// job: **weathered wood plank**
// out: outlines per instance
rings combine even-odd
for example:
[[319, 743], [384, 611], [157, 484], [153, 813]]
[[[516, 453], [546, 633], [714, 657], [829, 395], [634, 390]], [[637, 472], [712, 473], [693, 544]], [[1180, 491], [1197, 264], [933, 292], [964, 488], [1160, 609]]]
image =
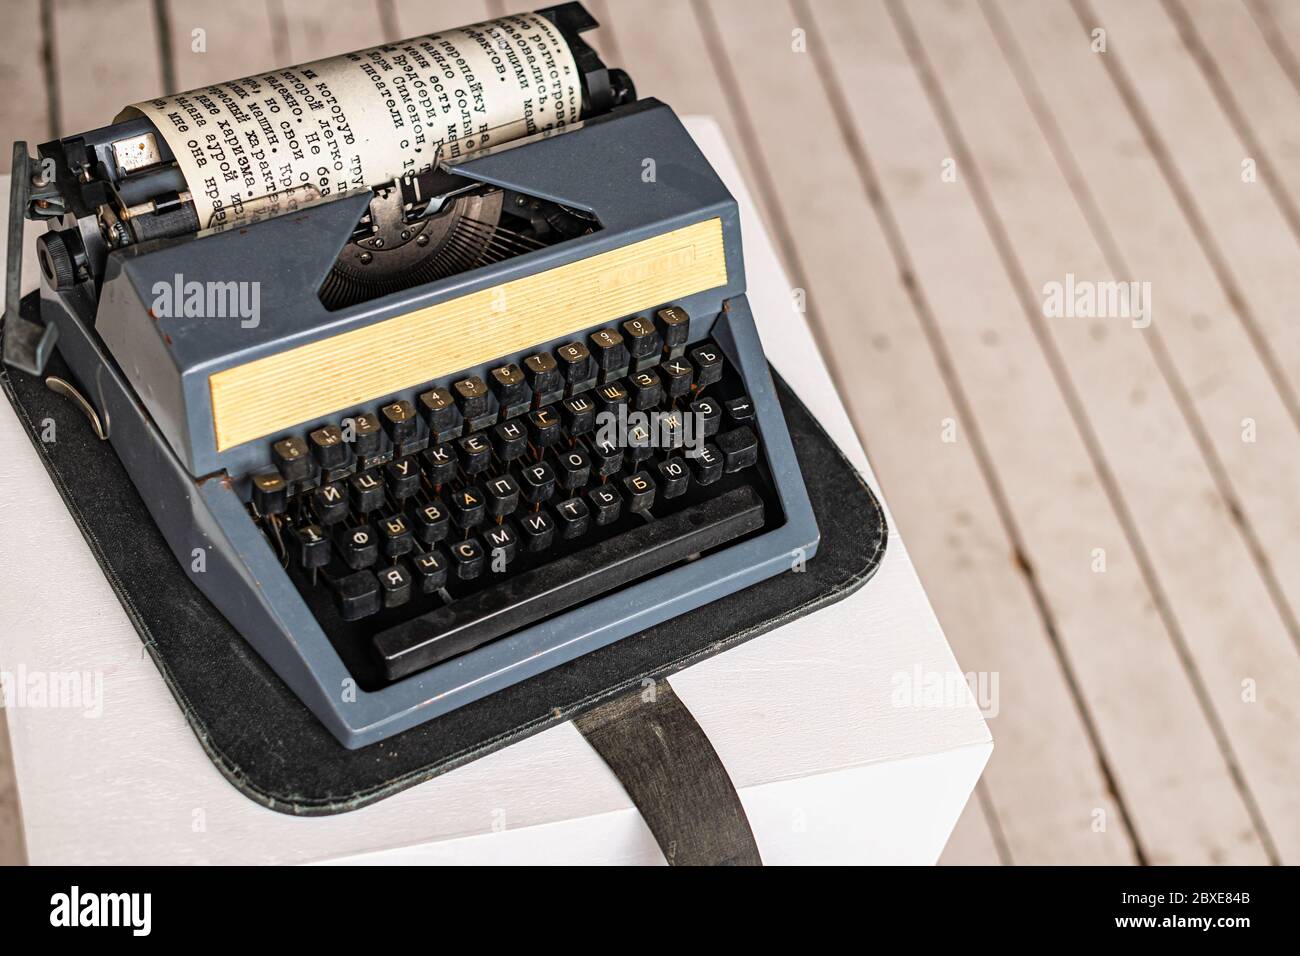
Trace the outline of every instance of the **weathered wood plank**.
[[[1126, 263], [1131, 275], [1153, 283], [1157, 330], [1186, 389], [1181, 399], [1203, 425], [1202, 447], [1209, 462], [1222, 462], [1219, 486], [1230, 486], [1246, 519], [1241, 531], [1257, 530], [1261, 541], [1270, 542], [1277, 526], [1294, 528], [1294, 489], [1300, 480], [1295, 438], [1287, 415], [1233, 313], [1234, 306], [1218, 283], [1185, 215], [1116, 89], [1100, 56], [1092, 52], [1082, 23], [1068, 7], [1013, 0], [1001, 21], [1034, 77], [1044, 103], [1059, 127], [1058, 140], [1068, 145], [1096, 211], [1090, 223], [1113, 246], [1107, 257]], [[1277, 619], [1266, 615], [1272, 602], [1244, 611], [1235, 603], [1214, 609], [1217, 625], [1208, 631], [1175, 601], [1191, 659], [1204, 682], [1206, 698], [1220, 719], [1283, 862], [1296, 855], [1295, 753], [1280, 742], [1296, 737], [1297, 706], [1287, 695], [1299, 680], [1294, 643]], [[1209, 510], [1223, 506], [1216, 496], [1194, 495], [1173, 472], [1166, 483], [1169, 505], [1157, 516], [1160, 521], [1215, 520]], [[1107, 15], [1109, 56], [1120, 55], [1131, 30], [1116, 31], [1116, 21]], [[1194, 563], [1208, 560], [1189, 539], [1183, 573], [1197, 573]], [[1245, 417], [1258, 429], [1259, 440], [1248, 442], [1242, 428]], [[1274, 567], [1282, 557], [1270, 547], [1266, 555]], [[1236, 545], [1225, 539], [1216, 545], [1223, 550]], [[1203, 586], [1216, 587], [1211, 575]]]
[[304, 63], [384, 43], [391, 18], [385, 16], [377, 0], [361, 0], [340, 4], [322, 4], [314, 0], [282, 0], [288, 40], [288, 49], [292, 63]]
[[1165, 0], [1165, 7], [1228, 119], [1248, 148], [1260, 186], [1271, 192], [1283, 213], [1293, 234], [1300, 232], [1300, 97], [1277, 60], [1270, 54], [1266, 39], [1245, 4], [1206, 0]]
[[1296, 424], [1300, 429], [1300, 322], [1296, 322], [1293, 302], [1300, 301], [1300, 271], [1293, 266], [1300, 246], [1265, 186], [1243, 181], [1242, 164], [1249, 153], [1216, 103], [1163, 9], [1157, 4], [1089, 3], [1076, 0], [1075, 7], [1084, 22], [1106, 25], [1110, 50], [1102, 60], [1148, 139], [1163, 156], [1163, 169], [1219, 276], [1242, 301], [1241, 315]]
[[[1255, 626], [1284, 630], [1248, 552], [1232, 523], [1172, 390], [1147, 342], [1158, 333], [1123, 315], [1087, 319], [1045, 315], [1043, 290], [1075, 273], [1082, 284], [1121, 278], [1105, 260], [978, 6], [951, 4], [893, 7], [909, 36], [914, 58], [935, 77], [930, 98], [940, 100], [943, 127], [1004, 265], [1016, 285], [1024, 312], [1084, 435], [1171, 640], [1131, 645], [1121, 666], [1110, 653], [1095, 657], [1076, 654], [1082, 681], [1152, 863], [1259, 863], [1265, 857], [1259, 840], [1251, 838], [1250, 810], [1232, 780], [1233, 754], [1219, 752], [1217, 715], [1202, 706], [1203, 691], [1194, 662], [1186, 669], [1178, 654], [1185, 641], [1204, 644], [1235, 620], [1254, 618]], [[1169, 482], [1180, 488], [1180, 502], [1171, 508]], [[1183, 496], [1212, 505], [1192, 511]]]
[[47, 141], [54, 135], [51, 92], [47, 89], [45, 63], [43, 54], [45, 37], [42, 21], [42, 4], [35, 1], [9, 5], [5, 12], [4, 30], [0, 32], [0, 89], [7, 91], [4, 109], [0, 113], [0, 174], [7, 174], [11, 169], [12, 142], [25, 139], [33, 153], [37, 144]]
[[153, 0], [54, 0], [53, 18], [54, 30], [53, 50], [60, 108], [58, 135], [68, 135], [110, 124], [124, 106], [158, 95], [164, 84]]
[[[787, 254], [794, 263], [794, 281], [807, 292], [809, 315], [820, 327], [847, 402], [879, 468], [881, 480], [963, 668], [997, 675], [1002, 706], [990, 724], [998, 744], [985, 777], [1015, 861], [1132, 861], [1132, 848], [1059, 661], [1046, 638], [1033, 583], [1018, 569], [999, 476], [981, 444], [963, 383], [951, 375], [952, 357], [916, 289], [910, 261], [896, 259], [898, 235], [886, 209], [873, 207], [818, 72], [828, 64], [825, 52], [796, 53], [794, 30], [813, 26], [807, 16], [793, 17], [785, 4], [730, 2], [697, 7], [713, 59], [726, 65], [726, 87], [735, 124], [753, 131], [742, 144], [766, 170], [770, 200], [788, 229]], [[695, 86], [708, 87], [688, 53], [670, 61]], [[1105, 834], [1091, 833], [1089, 822], [1097, 809], [1111, 822]], [[892, 29], [879, 10], [868, 31]], [[944, 441], [950, 427], [956, 441]]]
[[982, 797], [980, 792], [985, 786], [982, 782], [977, 787], [958, 821], [938, 862], [942, 865], [963, 866], [996, 866], [1004, 863], [996, 837], [988, 816], [981, 803]]
[[168, 0], [169, 22], [173, 68], [177, 90], [187, 90], [288, 65], [279, 61], [278, 53], [282, 43], [276, 35], [281, 26], [273, 16], [268, 0], [228, 0], [217, 6], [206, 0]]
[[468, 0], [464, 2], [431, 2], [427, 0], [393, 0], [395, 25], [398, 35], [386, 38], [392, 40], [405, 38], [482, 21], [500, 15], [489, 0]]

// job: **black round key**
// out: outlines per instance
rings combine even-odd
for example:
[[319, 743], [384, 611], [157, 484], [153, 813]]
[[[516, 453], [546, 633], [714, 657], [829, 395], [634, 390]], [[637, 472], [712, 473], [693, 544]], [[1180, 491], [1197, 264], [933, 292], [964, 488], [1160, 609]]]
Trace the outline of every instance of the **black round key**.
[[679, 496], [687, 491], [689, 482], [689, 470], [683, 457], [677, 457], [657, 462], [656, 469], [660, 498], [669, 499]]
[[528, 417], [530, 434], [532, 442], [537, 448], [547, 448], [561, 439], [561, 418], [553, 407], [545, 406], [529, 412]]
[[401, 606], [409, 601], [412, 593], [412, 579], [408, 570], [400, 562], [375, 571], [380, 588], [383, 606], [389, 608]]
[[411, 527], [401, 515], [394, 515], [381, 519], [378, 523], [381, 552], [388, 557], [396, 557], [407, 553], [414, 549], [414, 537]]
[[659, 404], [663, 396], [663, 387], [658, 375], [652, 368], [632, 374], [627, 380], [627, 385], [633, 408], [640, 411], [650, 410]]
[[426, 449], [420, 456], [425, 471], [431, 483], [437, 486], [450, 481], [455, 477], [458, 465], [455, 451], [450, 444], [444, 443]]
[[413, 455], [389, 462], [384, 468], [384, 474], [388, 492], [396, 501], [402, 501], [412, 496], [419, 490], [421, 477], [419, 463]]
[[596, 405], [592, 399], [586, 396], [579, 395], [564, 400], [561, 404], [561, 418], [564, 430], [570, 438], [577, 438], [595, 429]]
[[311, 493], [312, 509], [319, 523], [323, 525], [332, 525], [346, 518], [349, 512], [349, 505], [347, 495], [342, 485], [336, 482], [330, 482], [320, 486]]
[[521, 466], [519, 472], [519, 482], [523, 496], [528, 502], [533, 503], [543, 502], [553, 495], [557, 482], [556, 476], [550, 465], [544, 462]]
[[486, 495], [477, 485], [469, 485], [450, 494], [449, 501], [452, 520], [461, 529], [469, 530], [483, 522], [486, 512]]
[[468, 475], [474, 475], [487, 469], [491, 460], [491, 445], [487, 438], [480, 434], [472, 434], [457, 441], [458, 454], [461, 468]]
[[259, 515], [283, 514], [287, 503], [287, 482], [278, 472], [267, 472], [254, 475], [251, 482], [253, 503]]
[[471, 580], [481, 575], [486, 564], [485, 551], [482, 544], [475, 537], [471, 536], [464, 540], [450, 545], [449, 550], [452, 566], [457, 577], [463, 580]]
[[691, 360], [696, 369], [696, 385], [700, 388], [704, 388], [721, 380], [724, 368], [724, 362], [721, 349], [711, 343], [706, 343], [695, 347], [690, 352]]
[[696, 416], [695, 433], [708, 438], [718, 433], [723, 412], [716, 401], [708, 397], [703, 397], [689, 404], [691, 413]]
[[512, 461], [525, 453], [528, 445], [528, 432], [523, 422], [517, 418], [496, 425], [491, 429], [492, 444], [498, 458], [504, 462]]
[[313, 471], [313, 462], [307, 443], [297, 436], [290, 436], [274, 443], [272, 448], [274, 465], [287, 482], [297, 482], [309, 477]]
[[514, 512], [518, 506], [520, 495], [520, 488], [514, 479], [508, 475], [486, 479], [483, 485], [487, 498], [487, 513], [494, 517], [508, 515]]
[[380, 419], [384, 429], [393, 445], [397, 446], [413, 440], [418, 432], [418, 422], [415, 407], [410, 401], [400, 400], [383, 406], [380, 410]]
[[610, 486], [599, 486], [588, 491], [587, 497], [592, 509], [594, 520], [597, 525], [607, 525], [617, 520], [621, 513], [622, 507], [622, 497]]
[[447, 388], [436, 387], [418, 396], [418, 409], [424, 419], [431, 435], [440, 441], [459, 432], [462, 421], [462, 415], [453, 395]]
[[409, 559], [415, 585], [423, 593], [432, 593], [446, 585], [449, 563], [444, 553], [436, 548], [423, 553], [414, 554]]
[[354, 454], [361, 458], [373, 456], [379, 451], [381, 442], [382, 430], [379, 420], [375, 415], [367, 413], [360, 413], [349, 419], [345, 419], [345, 438], [350, 431]]
[[318, 465], [323, 469], [334, 469], [346, 465], [352, 453], [343, 438], [342, 430], [336, 425], [330, 424], [313, 431], [308, 435], [312, 453]]
[[684, 309], [677, 306], [667, 306], [657, 311], [655, 315], [655, 324], [662, 337], [665, 347], [671, 352], [682, 348], [686, 343], [689, 333], [690, 318]]
[[376, 534], [370, 525], [365, 524], [354, 527], [341, 527], [336, 530], [336, 546], [345, 563], [354, 570], [365, 568], [375, 563], [379, 554], [379, 545]]
[[622, 335], [614, 329], [601, 329], [589, 335], [590, 350], [596, 362], [597, 368], [604, 372], [626, 369], [629, 363], [629, 356]]
[[554, 455], [556, 463], [557, 480], [560, 488], [569, 491], [574, 491], [584, 486], [589, 481], [591, 473], [591, 459], [580, 446], [556, 449]]
[[651, 320], [635, 317], [622, 322], [621, 328], [626, 346], [630, 357], [634, 363], [651, 362], [656, 361], [662, 349], [662, 337]]
[[353, 508], [357, 512], [364, 514], [382, 507], [385, 502], [385, 485], [377, 472], [367, 471], [356, 475], [349, 479], [349, 490]]
[[414, 535], [424, 544], [431, 545], [444, 539], [448, 534], [450, 523], [450, 516], [446, 507], [440, 499], [435, 498], [431, 501], [409, 503], [407, 507], [411, 521]]
[[640, 514], [649, 513], [654, 503], [656, 492], [656, 483], [647, 471], [641, 470], [623, 478], [623, 484], [628, 500], [628, 508], [630, 512]]
[[530, 553], [536, 553], [549, 548], [555, 536], [556, 522], [544, 511], [531, 512], [518, 517], [521, 537], [526, 551]]
[[668, 360], [658, 367], [664, 383], [665, 392], [669, 398], [675, 398], [690, 392], [694, 374], [694, 370], [689, 361], [684, 358], [679, 357]]
[[559, 347], [556, 351], [556, 357], [569, 394], [577, 394], [593, 386], [595, 382], [595, 367], [589, 351], [585, 345], [580, 342], [575, 342]]
[[555, 357], [547, 352], [541, 352], [527, 357], [524, 361], [524, 369], [525, 377], [532, 391], [543, 404], [556, 400], [562, 394], [564, 380]]

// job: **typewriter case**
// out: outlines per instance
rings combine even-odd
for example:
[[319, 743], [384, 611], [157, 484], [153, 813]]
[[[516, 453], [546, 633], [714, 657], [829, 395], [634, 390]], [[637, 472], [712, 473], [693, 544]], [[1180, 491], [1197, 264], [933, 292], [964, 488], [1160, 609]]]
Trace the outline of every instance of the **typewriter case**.
[[[224, 233], [142, 243], [109, 254], [99, 300], [84, 286], [57, 293], [42, 279], [40, 316], [57, 331], [58, 347], [169, 546], [192, 581], [347, 748], [360, 748], [789, 569], [815, 555], [819, 534], [746, 297], [737, 206], [670, 108], [652, 99], [643, 99], [559, 132], [518, 141], [455, 163], [454, 174], [586, 210], [600, 220], [600, 230], [491, 265], [330, 312], [317, 295], [369, 199], [353, 195]], [[613, 293], [644, 280], [657, 290], [652, 299], [455, 369], [453, 375], [486, 374], [491, 366], [539, 348], [555, 348], [578, 332], [665, 304], [679, 304], [691, 317], [688, 344], [713, 339], [742, 378], [755, 407], [764, 467], [779, 513], [760, 533], [546, 619], [379, 689], [361, 688], [285, 572], [273, 548], [248, 513], [249, 475], [267, 465], [272, 441], [346, 417], [363, 405], [335, 407], [255, 439], [220, 446], [214, 421], [212, 377], [218, 373], [463, 298], [533, 277], [571, 275], [563, 270], [649, 241], [654, 255], [595, 277], [593, 288]], [[262, 311], [257, 327], [234, 331], [231, 320], [152, 316], [153, 289], [177, 275], [260, 282]], [[720, 239], [717, 283], [674, 292], [673, 276], [689, 272], [714, 234]], [[561, 294], [552, 301], [580, 318], [594, 307], [590, 297], [567, 302]], [[370, 398], [414, 400], [426, 381]], [[463, 330], [465, 336], [482, 335], [495, 318], [489, 313]], [[645, 159], [655, 159], [655, 176], [643, 177]]]

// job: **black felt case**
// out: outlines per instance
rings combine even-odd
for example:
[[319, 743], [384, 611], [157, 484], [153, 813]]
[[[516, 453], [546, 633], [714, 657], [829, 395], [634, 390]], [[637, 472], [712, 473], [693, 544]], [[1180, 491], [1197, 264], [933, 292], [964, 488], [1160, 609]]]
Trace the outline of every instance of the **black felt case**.
[[[48, 390], [39, 379], [3, 369], [3, 387], [82, 532], [206, 752], [231, 783], [250, 798], [280, 812], [305, 815], [331, 814], [360, 808], [572, 717], [652, 678], [662, 678], [850, 594], [872, 577], [885, 549], [887, 531], [879, 503], [850, 464], [784, 382], [777, 378], [777, 389], [823, 535], [818, 553], [802, 573], [789, 572], [573, 661], [360, 751], [343, 748], [190, 582], [161, 537], [109, 443], [97, 440], [88, 422], [71, 401]], [[40, 441], [41, 423], [48, 418], [55, 422], [57, 442]], [[46, 374], [69, 376], [57, 354]]]

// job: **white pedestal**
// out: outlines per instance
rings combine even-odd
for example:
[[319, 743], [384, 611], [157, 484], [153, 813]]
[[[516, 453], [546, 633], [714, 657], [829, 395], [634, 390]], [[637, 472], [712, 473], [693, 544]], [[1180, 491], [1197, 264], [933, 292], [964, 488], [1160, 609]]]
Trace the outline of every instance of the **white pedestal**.
[[[270, 811], [241, 796], [209, 763], [95, 562], [7, 403], [0, 412], [0, 670], [102, 673], [102, 714], [19, 706], [7, 712], [31, 863], [435, 862], [663, 863], [653, 838], [615, 779], [570, 723], [554, 728], [367, 808], [332, 818], [297, 819]], [[670, 680], [712, 741], [739, 791], [767, 863], [934, 863], [993, 748], [990, 735], [975, 705], [965, 694], [936, 707], [898, 702], [899, 682], [959, 672], [895, 527], [877, 576], [850, 598], [688, 669]], [[686, 124], [741, 203], [749, 295], [767, 351], [773, 362], [878, 493], [868, 462], [843, 409], [719, 129], [706, 117]], [[29, 241], [24, 285], [34, 288], [37, 272]]]

